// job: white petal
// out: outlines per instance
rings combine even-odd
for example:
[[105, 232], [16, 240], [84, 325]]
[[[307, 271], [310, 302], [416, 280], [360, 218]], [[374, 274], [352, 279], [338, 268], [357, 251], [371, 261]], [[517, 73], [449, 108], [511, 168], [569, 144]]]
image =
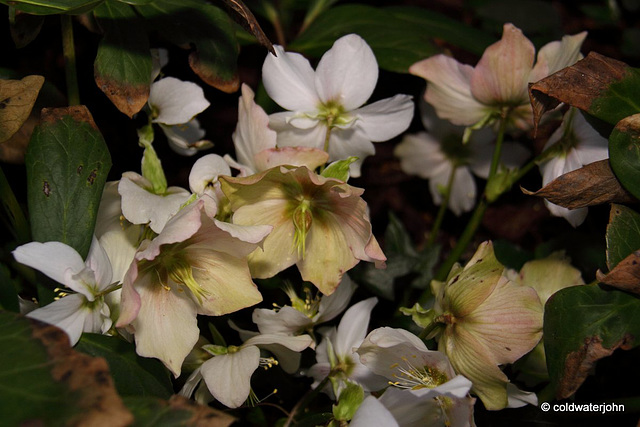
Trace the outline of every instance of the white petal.
[[578, 226], [583, 223], [586, 218], [588, 212], [588, 208], [579, 208], [571, 210], [567, 208], [562, 207], [549, 202], [545, 199], [545, 205], [552, 215], [565, 218], [574, 228]]
[[572, 36], [564, 36], [561, 41], [557, 41], [551, 42], [542, 47], [538, 53], [536, 65], [533, 69], [529, 78], [529, 82], [535, 82], [541, 79], [575, 63], [582, 58], [580, 51], [582, 44], [587, 36], [587, 32], [582, 32]]
[[347, 310], [342, 318], [338, 327], [336, 337], [334, 343], [334, 348], [337, 355], [352, 355], [354, 347], [358, 347], [365, 337], [367, 333], [371, 312], [378, 301], [376, 297], [372, 297], [362, 301], [354, 305]]
[[349, 424], [352, 427], [369, 427], [373, 426], [386, 427], [395, 427], [400, 425], [395, 420], [390, 412], [373, 396], [367, 396], [359, 407], [354, 416]]
[[317, 316], [314, 320], [314, 323], [317, 324], [331, 320], [341, 313], [348, 305], [352, 296], [356, 289], [356, 285], [346, 273], [332, 295], [322, 297], [319, 307]]
[[538, 399], [536, 394], [532, 392], [527, 392], [519, 389], [518, 387], [511, 383], [508, 383], [507, 386], [508, 408], [517, 408], [525, 406], [528, 404], [535, 406], [538, 406]]
[[216, 154], [210, 154], [199, 158], [193, 165], [189, 177], [189, 186], [192, 192], [200, 195], [204, 193], [205, 189], [212, 188], [217, 179], [221, 175], [231, 176], [231, 171], [228, 165], [223, 158]]
[[137, 248], [136, 244], [139, 237], [139, 230], [133, 227], [129, 227], [125, 230], [115, 230], [105, 233], [100, 239], [100, 243], [107, 254], [111, 263], [112, 273], [112, 281], [116, 283], [122, 283], [125, 275], [134, 258]]
[[[394, 148], [394, 155], [400, 159], [402, 171], [410, 175], [415, 175], [425, 179], [431, 178], [437, 175], [445, 175], [448, 177], [451, 166], [449, 161], [440, 149], [440, 143], [429, 134], [424, 132], [414, 134], [409, 134], [405, 135], [400, 143]], [[444, 178], [445, 182], [447, 178]]]
[[380, 142], [389, 140], [403, 132], [409, 127], [414, 114], [414, 104], [411, 96], [405, 95], [396, 95], [396, 96], [378, 101], [356, 110], [352, 114], [356, 116], [356, 122], [354, 126], [360, 128], [370, 141], [376, 142]]
[[252, 316], [252, 320], [258, 327], [259, 331], [263, 334], [278, 334], [295, 335], [313, 324], [311, 319], [292, 307], [288, 306], [284, 306], [278, 311], [267, 309], [254, 309]]
[[213, 147], [213, 142], [203, 139], [205, 135], [205, 131], [201, 128], [198, 120], [194, 118], [184, 124], [172, 125], [159, 124], [161, 128], [168, 140], [170, 148], [175, 152], [184, 156], [191, 156], [202, 150], [208, 149]]
[[[449, 207], [456, 216], [460, 216], [462, 213], [470, 211], [475, 206], [476, 198], [476, 186], [475, 181], [468, 168], [461, 166], [456, 169], [453, 184], [449, 201]], [[436, 204], [440, 204], [441, 196], [435, 197], [435, 194], [438, 194], [437, 189], [439, 186], [444, 187], [446, 186], [450, 169], [445, 174], [440, 174], [430, 180], [429, 184], [432, 195]]]
[[260, 334], [251, 338], [244, 343], [245, 346], [251, 345], [258, 346], [272, 344], [276, 344], [298, 352], [304, 350], [311, 344], [312, 340], [309, 335], [304, 335], [294, 336], [274, 334]]
[[193, 371], [187, 379], [178, 394], [187, 398], [191, 398], [192, 395], [198, 385], [203, 378], [200, 371], [202, 367], [199, 367]]
[[361, 166], [365, 158], [375, 154], [375, 147], [366, 135], [359, 128], [354, 127], [346, 129], [335, 128], [331, 131], [329, 150], [329, 162], [346, 159], [352, 156], [359, 158], [355, 162], [351, 163], [349, 172], [350, 176], [355, 178], [361, 176]]
[[301, 129], [294, 127], [282, 120], [282, 117], [277, 114], [270, 115], [270, 124], [273, 129], [277, 131], [277, 145], [280, 147], [295, 147], [299, 146], [323, 149], [327, 128], [323, 125], [319, 125], [306, 129]]
[[205, 99], [203, 89], [193, 82], [187, 82], [171, 77], [167, 77], [152, 83], [148, 102], [153, 108], [157, 110], [158, 116], [152, 121], [169, 125], [175, 125], [189, 122], [192, 118], [206, 109], [211, 104]]
[[59, 283], [67, 285], [65, 282], [65, 272], [69, 269], [74, 273], [79, 273], [85, 268], [85, 264], [76, 250], [69, 246], [60, 242], [48, 242], [44, 243], [36, 242], [32, 242], [18, 247], [12, 252], [16, 260], [21, 263], [37, 270]]
[[[478, 144], [475, 146], [471, 146], [473, 153], [469, 167], [474, 174], [482, 178], [487, 179], [489, 175], [493, 154], [494, 144]], [[502, 147], [500, 164], [509, 169], [513, 169], [522, 166], [526, 160], [530, 155], [530, 151], [521, 144], [514, 142], [505, 142]], [[469, 143], [474, 144], [473, 141]]]
[[94, 273], [97, 290], [103, 291], [112, 284], [112, 266], [106, 251], [101, 245], [94, 235], [92, 241], [89, 252], [87, 257], [86, 264]]
[[288, 110], [307, 112], [315, 111], [316, 107], [320, 101], [316, 92], [314, 80], [315, 74], [308, 61], [302, 55], [285, 51], [281, 46], [274, 45], [277, 56], [268, 54], [263, 65], [262, 72], [263, 84], [269, 96], [282, 107]]
[[90, 311], [82, 307], [86, 300], [82, 294], [71, 294], [41, 308], [35, 310], [27, 314], [28, 317], [39, 320], [46, 323], [52, 324], [64, 330], [69, 337], [71, 346], [74, 346], [79, 340], [84, 328], [85, 319]]
[[201, 368], [201, 373], [206, 383], [209, 390], [216, 399], [228, 407], [233, 408], [241, 406], [246, 400], [250, 392], [250, 380], [253, 373], [259, 366], [260, 351], [255, 345], [242, 348], [235, 353], [220, 356], [216, 356], [204, 363]]
[[355, 34], [349, 34], [338, 39], [329, 51], [324, 54], [317, 66], [315, 83], [318, 94], [323, 103], [333, 101], [343, 106], [346, 111], [350, 111], [363, 105], [369, 98], [373, 92], [378, 78], [378, 65], [372, 50], [362, 38]]

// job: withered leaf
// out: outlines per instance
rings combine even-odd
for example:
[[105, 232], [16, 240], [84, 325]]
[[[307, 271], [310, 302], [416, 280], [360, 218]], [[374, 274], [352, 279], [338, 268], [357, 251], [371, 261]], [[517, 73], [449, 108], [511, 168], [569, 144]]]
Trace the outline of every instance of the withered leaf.
[[597, 278], [599, 282], [615, 287], [619, 289], [637, 294], [640, 294], [640, 249], [632, 253], [622, 260], [608, 273], [606, 275], [600, 271], [597, 272]]
[[592, 106], [595, 100], [608, 90], [612, 83], [622, 80], [630, 69], [627, 64], [599, 54], [595, 52], [590, 52], [587, 57], [579, 61], [572, 66], [563, 69], [537, 82], [529, 84], [529, 93], [534, 115], [534, 125], [536, 129], [539, 122], [544, 113], [554, 108], [563, 102], [588, 112], [593, 115]]
[[29, 116], [40, 90], [44, 82], [44, 77], [36, 75], [25, 76], [22, 80], [0, 80], [0, 143], [7, 140], [18, 131]]
[[273, 45], [260, 26], [254, 15], [244, 3], [240, 0], [223, 0], [226, 5], [231, 9], [236, 12], [236, 16], [240, 18], [240, 22], [243, 27], [252, 34], [254, 35], [260, 44], [267, 48], [272, 54], [276, 55]]
[[570, 209], [574, 209], [608, 203], [628, 203], [637, 202], [636, 198], [623, 188], [611, 169], [608, 158], [587, 165], [579, 169], [560, 176], [539, 190], [534, 192], [521, 188], [524, 194], [542, 197], [555, 204]]

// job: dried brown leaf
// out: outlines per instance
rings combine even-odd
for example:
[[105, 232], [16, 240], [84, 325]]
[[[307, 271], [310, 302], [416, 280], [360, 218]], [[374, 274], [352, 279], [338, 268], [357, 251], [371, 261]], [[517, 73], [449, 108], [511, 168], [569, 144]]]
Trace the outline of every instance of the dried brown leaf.
[[272, 42], [267, 37], [253, 14], [241, 0], [223, 0], [226, 5], [235, 12], [237, 17], [240, 18], [240, 24], [249, 32], [254, 35], [260, 44], [267, 48], [272, 54], [276, 55]]
[[0, 142], [6, 141], [19, 130], [30, 114], [39, 92], [44, 82], [44, 77], [36, 75], [25, 76], [22, 80], [0, 80]]
[[521, 188], [525, 194], [546, 198], [550, 202], [569, 209], [574, 209], [607, 203], [628, 203], [637, 202], [636, 198], [624, 189], [612, 171], [608, 160], [602, 160], [590, 164], [576, 170], [560, 176], [539, 190], [534, 192]]
[[619, 289], [637, 294], [640, 294], [640, 250], [639, 250], [632, 253], [622, 260], [608, 273], [606, 275], [600, 271], [597, 272], [597, 278], [599, 282], [615, 287]]
[[75, 121], [88, 123], [92, 127], [97, 130], [98, 130], [97, 126], [94, 121], [92, 116], [87, 107], [83, 105], [55, 108], [43, 108], [41, 114], [41, 123], [52, 123], [56, 122], [65, 116], [71, 116]]
[[100, 89], [119, 110], [130, 118], [144, 107], [148, 100], [150, 92], [150, 86], [146, 84], [137, 85], [127, 84], [109, 78], [101, 75], [96, 70], [94, 76], [96, 84]]
[[174, 395], [169, 399], [168, 403], [171, 408], [175, 410], [185, 410], [191, 413], [192, 417], [185, 423], [187, 426], [200, 427], [227, 427], [236, 421], [234, 417], [226, 413], [207, 406], [201, 405], [180, 395]]

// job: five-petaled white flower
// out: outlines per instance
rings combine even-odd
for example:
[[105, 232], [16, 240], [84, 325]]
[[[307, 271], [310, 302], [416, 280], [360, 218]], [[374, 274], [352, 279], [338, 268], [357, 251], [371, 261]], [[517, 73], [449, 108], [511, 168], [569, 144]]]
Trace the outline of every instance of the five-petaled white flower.
[[350, 165], [351, 176], [359, 177], [361, 164], [365, 157], [376, 153], [372, 142], [387, 141], [407, 129], [413, 116], [414, 107], [409, 95], [398, 95], [362, 107], [372, 94], [378, 78], [378, 65], [372, 50], [362, 38], [353, 33], [338, 39], [329, 51], [324, 54], [315, 71], [304, 57], [296, 53], [285, 52], [281, 46], [274, 46], [278, 57], [269, 54], [264, 63], [262, 72], [265, 89], [271, 98], [282, 107], [289, 111], [272, 114], [270, 118], [270, 126], [278, 132], [277, 139], [278, 146], [305, 146], [323, 149], [328, 152], [330, 161], [346, 159], [354, 155], [360, 159]]

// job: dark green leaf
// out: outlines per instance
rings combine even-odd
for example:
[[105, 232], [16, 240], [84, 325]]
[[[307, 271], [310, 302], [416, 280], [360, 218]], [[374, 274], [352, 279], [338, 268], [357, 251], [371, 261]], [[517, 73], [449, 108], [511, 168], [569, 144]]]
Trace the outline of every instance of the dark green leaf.
[[128, 425], [133, 419], [124, 407], [112, 384], [107, 366], [104, 360], [94, 358], [72, 351], [67, 335], [60, 329], [7, 312], [0, 312], [0, 405], [3, 425]]
[[135, 418], [134, 426], [139, 427], [147, 426], [150, 427], [170, 427], [193, 426], [200, 425], [214, 427], [225, 427], [231, 425], [235, 420], [235, 418], [225, 413], [206, 406], [200, 405], [179, 395], [175, 395], [168, 401], [152, 397], [129, 396], [123, 399], [126, 406], [133, 414]]
[[77, 250], [83, 258], [87, 255], [92, 239], [97, 212], [104, 184], [111, 165], [111, 159], [104, 140], [85, 106], [43, 110], [41, 122], [34, 131], [26, 155], [26, 162], [28, 186], [28, 203], [33, 240], [42, 242], [57, 241], [67, 244]]
[[194, 72], [208, 84], [228, 93], [235, 92], [239, 87], [239, 78], [237, 72], [237, 65], [238, 47], [233, 26], [228, 16], [220, 9], [202, 0], [157, 0], [150, 4], [135, 6], [139, 13], [148, 21], [149, 25], [170, 41], [179, 46], [187, 46], [192, 43], [196, 48], [189, 54], [189, 63]]
[[495, 240], [493, 243], [495, 255], [499, 262], [506, 267], [519, 271], [525, 263], [533, 258], [533, 254], [529, 251], [524, 250], [520, 247], [505, 240]]
[[18, 313], [20, 312], [19, 306], [17, 289], [13, 282], [10, 272], [6, 265], [0, 263], [0, 309], [2, 309]]
[[107, 361], [118, 393], [122, 396], [154, 396], [168, 399], [173, 393], [173, 387], [168, 372], [161, 362], [156, 359], [145, 358], [139, 357], [136, 353], [134, 345], [116, 337], [84, 333], [74, 349], [95, 357], [104, 357]]
[[438, 53], [432, 42], [431, 36], [417, 25], [413, 25], [405, 19], [398, 18], [388, 11], [370, 6], [360, 5], [345, 5], [329, 9], [323, 13], [295, 40], [289, 45], [289, 49], [301, 52], [307, 55], [318, 58], [328, 50], [338, 38], [347, 34], [356, 33], [366, 40], [374, 52], [380, 67], [387, 70], [406, 73], [410, 65], [418, 61]]
[[611, 167], [623, 187], [637, 198], [640, 198], [640, 114], [635, 114], [621, 120], [615, 127], [609, 138], [609, 150]]
[[606, 238], [607, 248], [606, 253], [608, 270], [611, 270], [621, 261], [629, 255], [640, 248], [640, 214], [636, 212], [632, 209], [622, 205], [613, 204], [611, 208], [609, 223], [607, 227]]
[[82, 14], [90, 11], [105, 0], [18, 0], [0, 0], [0, 3], [14, 7], [18, 10], [31, 14], [36, 15], [67, 14]]
[[131, 6], [112, 0], [108, 0], [93, 11], [98, 23], [104, 32], [104, 37], [99, 45], [94, 67], [94, 73], [96, 84], [109, 98], [120, 111], [131, 117], [142, 109], [148, 100], [151, 81], [152, 62], [148, 38]]
[[10, 20], [10, 28], [11, 36], [17, 48], [22, 48], [26, 46], [36, 38], [40, 31], [44, 21], [44, 17], [21, 12], [17, 11], [13, 20]]
[[567, 398], [575, 392], [589, 374], [597, 360], [610, 355], [616, 349], [629, 349], [638, 345], [638, 341], [634, 337], [640, 337], [640, 298], [618, 290], [605, 291], [595, 284], [566, 288], [551, 296], [545, 307], [544, 326], [544, 343], [550, 377], [558, 399]]

